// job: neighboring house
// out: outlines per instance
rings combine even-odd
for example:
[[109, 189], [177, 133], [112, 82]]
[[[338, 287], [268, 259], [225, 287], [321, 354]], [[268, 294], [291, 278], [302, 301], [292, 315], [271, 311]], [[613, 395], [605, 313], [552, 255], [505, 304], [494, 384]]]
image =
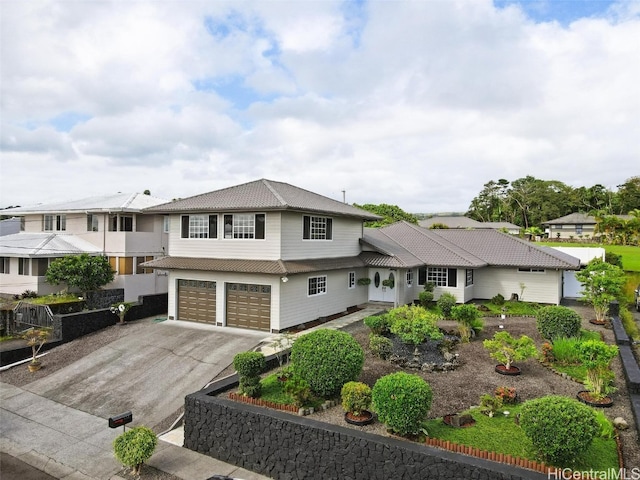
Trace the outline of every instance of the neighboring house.
[[22, 217], [23, 232], [0, 237], [0, 293], [15, 295], [30, 289], [41, 295], [60, 291], [61, 287], [45, 283], [45, 273], [51, 261], [64, 256], [84, 253], [107, 256], [113, 269], [117, 274], [113, 282], [104, 288], [124, 288], [126, 301], [136, 301], [139, 295], [167, 292], [167, 273], [140, 266], [144, 262], [165, 255], [168, 245], [167, 220], [164, 216], [143, 213], [143, 208], [167, 202], [166, 200], [136, 193], [87, 198], [69, 202], [8, 209], [3, 212]]
[[429, 228], [434, 224], [442, 224], [452, 229], [492, 229], [504, 231], [512, 235], [517, 235], [520, 233], [521, 227], [508, 222], [480, 222], [465, 216], [435, 216], [428, 219], [419, 221], [419, 225], [424, 228]]
[[[551, 247], [555, 250], [579, 259], [581, 268], [586, 266], [590, 261], [596, 258], [605, 261], [605, 249], [600, 247]], [[563, 298], [582, 298], [582, 285], [575, 277], [575, 271], [568, 271], [568, 270], [563, 273]]]
[[0, 237], [21, 232], [21, 219], [17, 217], [13, 217], [5, 220], [0, 220]]
[[[577, 270], [581, 266], [578, 259], [546, 247], [542, 247], [492, 229], [425, 229], [406, 222], [399, 222], [390, 226], [378, 229], [366, 229], [363, 242], [365, 248], [388, 255], [383, 261], [375, 260], [380, 267], [385, 267], [403, 281], [397, 282], [398, 288], [396, 292], [386, 292], [386, 295], [394, 295], [398, 305], [415, 300], [426, 282], [434, 282], [436, 286], [434, 292], [436, 300], [443, 293], [448, 292], [454, 294], [459, 302], [468, 302], [475, 299], [490, 299], [499, 293], [509, 300], [515, 293], [521, 300], [550, 304], [558, 304], [562, 298], [563, 274], [564, 270]], [[377, 273], [383, 277], [388, 274], [381, 268]], [[377, 293], [372, 291], [370, 296]]]
[[[401, 305], [416, 300], [426, 281], [435, 281], [437, 295], [450, 290], [462, 303], [477, 298], [489, 299], [501, 292], [508, 299], [513, 292], [521, 296], [523, 284], [525, 300], [557, 304], [562, 296], [562, 270], [580, 268], [578, 260], [490, 229], [472, 230], [427, 230], [403, 221], [380, 229], [364, 229], [363, 222], [380, 218], [371, 213], [288, 184], [264, 179], [152, 207], [144, 212], [170, 216], [169, 255], [143, 265], [169, 271], [169, 318], [275, 332], [343, 312], [351, 307], [370, 301], [379, 301]], [[368, 277], [372, 282], [366, 287], [357, 282]]]
[[[557, 239], [587, 239], [600, 236], [602, 232], [596, 234], [596, 228], [597, 222], [595, 217], [582, 213], [574, 213], [555, 219], [547, 221], [542, 223], [550, 240]], [[616, 215], [619, 219], [626, 220], [633, 218], [631, 215]]]

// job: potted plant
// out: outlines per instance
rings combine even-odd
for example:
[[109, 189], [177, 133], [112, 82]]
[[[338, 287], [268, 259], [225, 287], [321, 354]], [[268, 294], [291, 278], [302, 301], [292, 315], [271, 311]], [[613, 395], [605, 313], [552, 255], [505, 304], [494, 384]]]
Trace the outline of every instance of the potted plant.
[[515, 361], [523, 361], [527, 359], [536, 357], [538, 353], [533, 340], [529, 336], [523, 335], [517, 339], [513, 337], [506, 331], [500, 331], [495, 333], [493, 339], [488, 339], [483, 341], [483, 345], [490, 353], [490, 357], [501, 363], [495, 367], [495, 371], [504, 375], [519, 375], [521, 370], [517, 367], [511, 364]]
[[32, 372], [39, 370], [41, 367], [41, 363], [37, 358], [37, 356], [43, 346], [49, 338], [52, 330], [48, 328], [31, 328], [22, 333], [21, 338], [27, 342], [27, 346], [32, 347], [32, 359], [28, 366], [29, 371]]
[[119, 325], [123, 325], [125, 322], [125, 317], [127, 313], [133, 305], [131, 302], [118, 302], [110, 306], [110, 311], [115, 314], [119, 316]]
[[578, 352], [578, 356], [587, 371], [586, 378], [584, 383], [588, 390], [579, 392], [578, 399], [590, 405], [604, 407], [613, 405], [613, 400], [607, 395], [617, 390], [613, 384], [614, 375], [609, 366], [610, 362], [618, 353], [618, 347], [615, 345], [608, 345], [604, 342], [599, 340], [589, 340], [579, 344], [577, 348]]
[[345, 411], [345, 421], [350, 424], [357, 425], [367, 425], [373, 421], [373, 414], [370, 410], [372, 398], [372, 392], [369, 386], [360, 382], [351, 381], [344, 384], [341, 390], [341, 395], [342, 405]]

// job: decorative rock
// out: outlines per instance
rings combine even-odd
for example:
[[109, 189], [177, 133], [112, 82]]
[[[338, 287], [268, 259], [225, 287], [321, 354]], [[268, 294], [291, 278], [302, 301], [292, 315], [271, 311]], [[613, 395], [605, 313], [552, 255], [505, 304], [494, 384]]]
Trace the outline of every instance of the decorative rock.
[[628, 429], [628, 424], [626, 420], [621, 417], [617, 417], [613, 420], [613, 424], [616, 429], [620, 430], [624, 430]]

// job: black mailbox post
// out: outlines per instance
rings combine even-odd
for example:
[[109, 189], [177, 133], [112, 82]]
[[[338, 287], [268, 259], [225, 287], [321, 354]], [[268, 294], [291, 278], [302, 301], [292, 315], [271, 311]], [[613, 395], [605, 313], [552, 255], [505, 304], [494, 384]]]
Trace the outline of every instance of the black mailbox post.
[[116, 428], [123, 425], [123, 432], [126, 424], [132, 422], [132, 413], [133, 412], [129, 411], [118, 415], [113, 416], [108, 419], [110, 429], [111, 428]]

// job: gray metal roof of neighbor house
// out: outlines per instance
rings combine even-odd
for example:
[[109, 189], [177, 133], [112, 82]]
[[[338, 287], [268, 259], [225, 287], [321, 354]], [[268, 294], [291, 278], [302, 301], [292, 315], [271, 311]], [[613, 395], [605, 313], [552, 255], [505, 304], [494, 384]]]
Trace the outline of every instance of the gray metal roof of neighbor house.
[[339, 201], [285, 183], [264, 179], [255, 181], [158, 205], [145, 210], [152, 213], [211, 212], [246, 211], [262, 210], [266, 211], [289, 210], [355, 217], [367, 220], [377, 220], [381, 218], [369, 212]]
[[85, 253], [92, 254], [97, 254], [102, 253], [101, 249], [77, 236], [69, 234], [43, 233], [16, 233], [18, 234], [7, 235], [0, 238], [0, 256], [9, 257], [55, 257]]
[[[542, 225], [583, 225], [596, 224], [597, 222], [596, 217], [583, 213], [572, 213], [568, 215], [554, 219], [548, 221], [542, 222]], [[631, 215], [611, 215], [623, 220], [629, 220], [634, 217]]]
[[164, 257], [141, 264], [144, 266], [158, 269], [177, 270], [193, 270], [227, 272], [274, 274], [281, 275], [290, 274], [309, 273], [313, 272], [366, 267], [367, 265], [361, 257], [349, 257], [314, 259], [292, 260], [285, 261], [281, 260], [256, 260], [184, 257]]
[[165, 203], [168, 200], [137, 193], [119, 193], [112, 195], [98, 196], [90, 197], [72, 201], [21, 207], [16, 207], [3, 210], [3, 214], [22, 215], [29, 214], [50, 213], [89, 212], [87, 213], [120, 212], [140, 212], [146, 208]]
[[418, 259], [424, 265], [445, 267], [476, 268], [487, 266], [504, 266], [542, 268], [578, 269], [580, 265], [579, 259], [565, 255], [551, 249], [537, 245], [491, 229], [444, 229], [428, 230], [406, 222], [399, 222], [380, 229], [365, 229], [364, 242], [373, 247], [379, 247], [380, 252], [402, 259], [408, 253]]

